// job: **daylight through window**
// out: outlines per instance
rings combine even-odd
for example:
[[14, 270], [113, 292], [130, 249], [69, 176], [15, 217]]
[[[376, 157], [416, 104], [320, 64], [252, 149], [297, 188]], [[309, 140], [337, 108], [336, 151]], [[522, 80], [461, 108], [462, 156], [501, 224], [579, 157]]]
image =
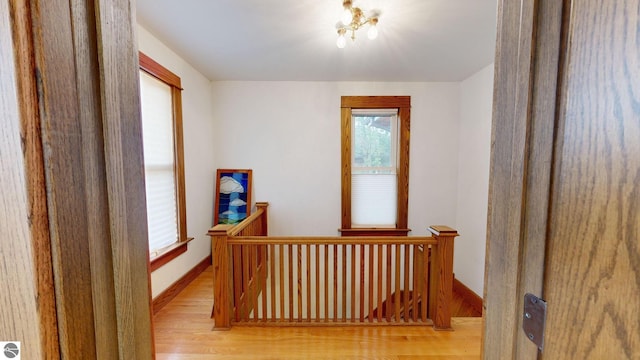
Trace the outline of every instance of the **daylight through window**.
[[[145, 55], [140, 52], [140, 91], [144, 160], [149, 246], [152, 269], [154, 269], [154, 260], [160, 256], [166, 257], [168, 253], [173, 251], [176, 257], [174, 245], [186, 242], [186, 217], [184, 193], [184, 180], [182, 138], [181, 98], [180, 78]], [[185, 246], [179, 251], [184, 252]]]
[[406, 235], [409, 231], [407, 222], [408, 216], [408, 200], [410, 97], [406, 96], [343, 96], [341, 100], [342, 188], [341, 231], [343, 235]]
[[352, 137], [351, 198], [352, 207], [351, 217], [352, 227], [386, 227], [395, 228], [397, 219], [397, 109], [387, 109], [373, 110], [353, 109], [351, 123]]

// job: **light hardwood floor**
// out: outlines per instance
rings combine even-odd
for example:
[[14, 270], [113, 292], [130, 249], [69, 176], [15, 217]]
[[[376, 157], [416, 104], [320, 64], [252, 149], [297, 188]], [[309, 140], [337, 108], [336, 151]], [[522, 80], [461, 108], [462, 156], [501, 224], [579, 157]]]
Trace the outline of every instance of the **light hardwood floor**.
[[455, 318], [451, 321], [455, 331], [434, 331], [431, 327], [397, 326], [357, 327], [288, 327], [282, 328], [234, 327], [229, 331], [212, 331], [213, 321], [210, 317], [212, 301], [212, 279], [210, 267], [154, 316], [155, 342], [157, 359], [356, 359], [478, 359], [480, 355], [481, 333], [481, 318]]

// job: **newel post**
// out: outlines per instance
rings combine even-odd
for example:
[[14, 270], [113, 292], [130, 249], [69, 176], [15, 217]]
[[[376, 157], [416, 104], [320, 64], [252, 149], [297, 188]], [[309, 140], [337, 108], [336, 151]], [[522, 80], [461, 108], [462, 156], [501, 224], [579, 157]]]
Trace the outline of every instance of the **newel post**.
[[268, 234], [268, 218], [267, 216], [268, 212], [267, 212], [269, 204], [268, 202], [257, 202], [256, 205], [257, 209], [263, 211], [263, 213], [261, 216], [261, 230], [262, 228], [261, 235], [263, 236], [267, 236]]
[[459, 235], [456, 230], [444, 225], [433, 225], [428, 228], [438, 242], [436, 246], [432, 248], [429, 298], [429, 313], [436, 330], [451, 330], [451, 314], [453, 283], [453, 268], [454, 238]]
[[214, 299], [213, 316], [215, 321], [213, 330], [230, 330], [231, 299], [230, 294], [231, 283], [229, 277], [229, 258], [227, 240], [227, 231], [233, 226], [229, 225], [216, 225], [208, 231], [208, 235], [211, 236], [211, 240], [213, 273], [213, 295]]

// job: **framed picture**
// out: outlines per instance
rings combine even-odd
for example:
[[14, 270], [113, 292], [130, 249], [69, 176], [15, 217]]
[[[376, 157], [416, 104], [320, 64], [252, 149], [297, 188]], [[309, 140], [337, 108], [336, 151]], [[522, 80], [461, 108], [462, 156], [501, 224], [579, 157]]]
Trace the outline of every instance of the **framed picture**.
[[251, 198], [252, 170], [242, 169], [218, 169], [216, 179], [216, 193], [214, 211], [214, 225], [221, 224], [235, 224], [240, 222], [250, 215], [252, 205]]

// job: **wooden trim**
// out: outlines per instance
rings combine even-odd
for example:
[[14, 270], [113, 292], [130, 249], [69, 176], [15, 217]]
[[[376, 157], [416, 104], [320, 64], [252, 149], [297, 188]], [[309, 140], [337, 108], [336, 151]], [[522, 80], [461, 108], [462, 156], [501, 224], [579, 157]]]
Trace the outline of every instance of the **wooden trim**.
[[174, 283], [153, 299], [153, 315], [157, 314], [160, 310], [172, 300], [196, 278], [212, 264], [212, 258], [210, 254]]
[[[408, 221], [409, 181], [410, 128], [411, 96], [341, 96], [341, 103], [341, 228], [345, 230], [352, 228], [351, 219], [351, 122], [352, 109], [398, 108], [398, 134], [399, 132], [397, 175], [397, 229], [408, 229]], [[407, 236], [401, 233], [400, 236]]]
[[483, 314], [483, 302], [482, 298], [478, 295], [457, 279], [454, 274], [453, 283], [453, 292], [462, 298], [463, 301], [471, 307], [473, 311], [479, 314]]
[[[171, 87], [173, 116], [174, 148], [174, 175], [176, 198], [176, 210], [178, 222], [178, 243], [188, 242], [187, 232], [186, 209], [186, 196], [184, 172], [184, 150], [183, 127], [181, 88], [181, 78], [142, 52], [139, 52], [139, 65], [140, 69]], [[150, 270], [155, 270], [153, 263]]]
[[[60, 354], [56, 309], [55, 291], [53, 284], [53, 269], [47, 206], [46, 181], [45, 175], [36, 78], [33, 71], [35, 67], [35, 53], [33, 41], [31, 9], [27, 1], [16, 1], [7, 9], [0, 12], [8, 17], [0, 20], [1, 33], [12, 33], [14, 50], [12, 52], [10, 43], [4, 41], [3, 45], [8, 45], [6, 51], [4, 47], [0, 52], [15, 55], [14, 59], [9, 56], [3, 58], [8, 62], [0, 67], [6, 70], [4, 78], [9, 82], [0, 84], [3, 89], [0, 93], [7, 96], [14, 93], [9, 88], [15, 84], [17, 88], [17, 104], [20, 112], [15, 114], [20, 119], [20, 130], [24, 155], [26, 187], [22, 185], [20, 191], [26, 188], [27, 194], [33, 263], [35, 286], [21, 285], [17, 289], [34, 289], [38, 292], [30, 297], [36, 300], [37, 311], [26, 310], [13, 311], [12, 315], [17, 314], [24, 315], [27, 311], [38, 316], [38, 321], [23, 319], [19, 322], [14, 322], [14, 326], [39, 324], [39, 342], [34, 339], [33, 344], [25, 344], [28, 353], [37, 358], [40, 352], [35, 349], [40, 345], [42, 352], [53, 359], [58, 359]], [[9, 146], [17, 144], [3, 137], [2, 145]], [[16, 82], [12, 83], [10, 74], [15, 65]], [[5, 252], [20, 259], [19, 252], [13, 250]], [[7, 150], [3, 150], [3, 156], [15, 162]], [[9, 123], [13, 117], [5, 113], [3, 121]], [[2, 278], [10, 278], [18, 281], [23, 279], [8, 274]], [[28, 243], [20, 241], [12, 236], [11, 244]], [[15, 215], [20, 205], [15, 205], [10, 208]], [[1, 216], [7, 223], [13, 225], [7, 216]], [[26, 306], [29, 301], [15, 301]], [[9, 300], [11, 302], [17, 299], [14, 293]], [[12, 308], [6, 304], [1, 307], [7, 310]], [[3, 168], [2, 173], [11, 172]], [[7, 64], [12, 58], [14, 64]], [[13, 25], [13, 29], [4, 28]], [[4, 1], [0, 7], [7, 5]], [[10, 103], [4, 99], [3, 104]], [[14, 20], [9, 22], [9, 16]], [[4, 205], [9, 202], [1, 201]]]
[[140, 68], [149, 74], [166, 83], [171, 86], [176, 88], [182, 90], [181, 85], [181, 78], [139, 50], [139, 60]]
[[[9, 198], [1, 203], [14, 205], [13, 212], [23, 220], [5, 216], [13, 233], [2, 237], [26, 240], [8, 242], [19, 247], [5, 252], [20, 257], [10, 276], [24, 291], [11, 295], [11, 302], [23, 304], [18, 327], [5, 320], [9, 329], [21, 329], [14, 334], [30, 334], [24, 350], [36, 358], [106, 358], [118, 353], [120, 357], [147, 358], [153, 357], [149, 306], [145, 212], [139, 201], [144, 195], [140, 156], [137, 72], [137, 54], [133, 41], [133, 10], [129, 1], [115, 0], [107, 2], [4, 1], [0, 1], [0, 26], [13, 42], [3, 41], [3, 69], [9, 69], [2, 78], [3, 100], [12, 105], [12, 96], [19, 95], [20, 112], [8, 110], [4, 119], [7, 131], [2, 142], [4, 154], [9, 154], [12, 167], [3, 169], [2, 181], [8, 181], [7, 192], [22, 197], [22, 205]], [[21, 299], [29, 290], [38, 292], [29, 300]], [[39, 327], [35, 336], [24, 323]], [[14, 132], [17, 118], [20, 122], [20, 133]], [[35, 276], [31, 283], [20, 281], [29, 276]], [[16, 134], [20, 135], [20, 143], [16, 148]], [[29, 201], [26, 215], [23, 201]], [[13, 179], [20, 174], [21, 185]], [[10, 303], [3, 311], [12, 312]], [[23, 266], [35, 258], [28, 268]]]
[[187, 236], [186, 201], [184, 157], [183, 124], [181, 90], [174, 87], [172, 91], [174, 135], [174, 170], [176, 193], [176, 207], [178, 222], [178, 242], [188, 242]]
[[392, 228], [349, 228], [345, 229], [338, 229], [342, 236], [407, 236], [411, 229], [401, 228], [394, 229]]
[[232, 274], [229, 270], [233, 268], [235, 264], [230, 264], [227, 241], [227, 229], [219, 229], [217, 230], [210, 230], [208, 234], [211, 236], [212, 247], [213, 279], [213, 292], [214, 306], [212, 311], [214, 319], [214, 329], [222, 329], [226, 330], [230, 329], [231, 312], [233, 307], [232, 303], [233, 299], [233, 294], [232, 287], [233, 283]]
[[0, 67], [2, 71], [0, 78], [0, 104], [2, 116], [0, 139], [0, 215], [2, 221], [0, 228], [0, 251], [3, 255], [3, 264], [0, 268], [0, 278], [6, 281], [3, 294], [0, 298], [3, 337], [11, 337], [22, 342], [22, 352], [26, 357], [60, 359], [60, 354], [55, 297], [53, 282], [53, 269], [47, 206], [46, 184], [40, 125], [39, 102], [36, 83], [31, 9], [28, 1], [10, 1], [0, 0], [0, 31], [3, 35], [0, 44]]
[[170, 246], [166, 249], [160, 254], [150, 259], [150, 271], [152, 272], [156, 270], [174, 259], [183, 253], [187, 252], [187, 244], [195, 238], [186, 238], [186, 241], [176, 243]]
[[341, 107], [344, 108], [411, 108], [411, 96], [341, 96]]
[[[438, 244], [431, 249], [431, 265], [429, 287], [430, 285], [429, 300], [429, 314], [434, 323], [434, 328], [441, 330], [451, 330], [451, 308], [453, 288], [453, 264], [454, 240], [458, 235], [454, 229], [448, 228], [452, 231], [447, 231], [433, 232]], [[428, 229], [431, 231], [439, 226], [432, 226]]]
[[[562, 28], [563, 8], [568, 3], [552, 0], [539, 0], [535, 17], [535, 42], [532, 46], [534, 51], [532, 72], [528, 129], [526, 149], [527, 154], [524, 207], [524, 222], [521, 227], [522, 239], [520, 252], [519, 279], [519, 286], [516, 309], [524, 309], [524, 293], [530, 293], [544, 295], [543, 288], [546, 246], [549, 217], [552, 169], [554, 146], [554, 139], [556, 128], [557, 98], [559, 81], [561, 55], [566, 44], [560, 44], [569, 37], [561, 33], [567, 30]], [[522, 330], [516, 334], [516, 359], [533, 358], [537, 352], [531, 344], [530, 340]], [[516, 316], [516, 329], [522, 329], [523, 316]]]
[[544, 242], [548, 228], [547, 220], [553, 132], [554, 128], [563, 5], [567, 3], [550, 0], [527, 0], [519, 2], [500, 1], [498, 8], [498, 27], [495, 66], [491, 161], [489, 189], [488, 226], [484, 295], [485, 313], [485, 326], [483, 346], [483, 359], [508, 358], [533, 359], [539, 356], [536, 347], [531, 344], [521, 329], [523, 296], [526, 291], [541, 293], [544, 267]]
[[[2, 251], [17, 258], [9, 276], [21, 291], [13, 293], [2, 313], [19, 314], [21, 318], [14, 324], [11, 315], [2, 323], [15, 334], [23, 334], [24, 353], [36, 358], [94, 358], [125, 357], [145, 359], [153, 358], [147, 268], [148, 249], [145, 223], [144, 194], [139, 125], [137, 52], [133, 39], [134, 29], [133, 8], [128, 0], [114, 0], [107, 2], [1, 0], [0, 5], [0, 28], [3, 34], [12, 34], [1, 41], [3, 77], [0, 81], [3, 104], [20, 107], [19, 111], [10, 108], [4, 114], [1, 146], [4, 160], [0, 180], [4, 185], [2, 218], [8, 221], [10, 234], [2, 237], [17, 240], [4, 243]], [[7, 205], [14, 207], [5, 215]], [[16, 302], [23, 307], [14, 310]]]
[[403, 106], [399, 106], [398, 116], [399, 120], [399, 134], [397, 176], [397, 228], [404, 229], [408, 228], [408, 213], [409, 191], [409, 166], [410, 162], [409, 158], [410, 152], [410, 115], [411, 111], [410, 104], [410, 97], [407, 97], [409, 105]]
[[346, 229], [351, 228], [351, 128], [350, 124], [351, 118], [351, 108], [341, 108], [341, 137], [342, 141], [341, 162], [341, 228]]
[[457, 230], [445, 225], [432, 225], [430, 226], [429, 226], [428, 230], [435, 235], [453, 234], [457, 235], [458, 234]]
[[[406, 245], [437, 245], [438, 242], [436, 238], [428, 236], [370, 236], [359, 238], [348, 236], [337, 236], [333, 237], [329, 236], [289, 236], [285, 237], [281, 236], [235, 236], [227, 238], [227, 245], [267, 245], [271, 244], [278, 245], [334, 245], [338, 246], [355, 245], [374, 245], [383, 244], [387, 245], [391, 244]], [[443, 236], [456, 236], [458, 235], [444, 234]], [[215, 233], [210, 233], [211, 236], [215, 236]]]
[[[86, 3], [86, 6], [72, 6], [73, 28], [80, 34], [73, 37], [75, 46], [83, 51], [75, 51], [75, 55], [78, 101], [84, 148], [83, 157], [85, 163], [84, 172], [84, 184], [87, 195], [87, 204], [91, 204], [87, 214], [89, 226], [93, 229], [86, 235], [89, 246], [92, 271], [92, 283], [94, 323], [101, 325], [95, 327], [95, 339], [117, 339], [118, 325], [116, 317], [112, 314], [116, 313], [116, 303], [112, 300], [115, 296], [112, 246], [110, 244], [110, 231], [108, 218], [104, 214], [108, 212], [107, 181], [104, 168], [104, 151], [103, 127], [101, 121], [102, 111], [100, 97], [96, 96], [100, 91], [98, 52], [97, 46], [87, 46], [82, 44], [82, 37], [88, 38], [91, 43], [96, 42], [97, 32], [96, 26], [85, 21], [96, 13], [95, 3]], [[117, 341], [96, 341], [96, 355], [100, 358], [118, 351]]]
[[86, 16], [95, 16], [98, 40], [97, 60], [99, 65], [100, 93], [104, 142], [105, 173], [109, 209], [105, 212], [109, 219], [114, 279], [115, 303], [115, 317], [117, 324], [117, 340], [119, 356], [141, 359], [154, 358], [153, 333], [149, 286], [148, 235], [145, 201], [144, 170], [139, 90], [139, 66], [137, 46], [134, 41], [135, 27], [135, 5], [128, 0], [111, 0], [95, 2], [95, 12]]
[[[97, 44], [85, 31], [97, 25], [94, 15], [80, 20], [73, 15], [88, 9], [81, 5], [72, 10], [70, 2], [38, 1], [32, 7], [34, 45], [39, 86], [40, 117], [43, 147], [50, 234], [50, 243], [53, 265], [61, 358], [98, 358], [92, 285], [102, 270], [92, 267], [90, 241], [93, 231], [105, 229], [92, 223], [94, 212], [106, 216], [100, 201], [95, 208], [88, 206], [94, 198], [91, 187], [95, 185], [94, 179], [85, 177], [95, 167], [99, 167], [103, 149], [94, 152], [89, 142], [82, 137], [93, 131], [93, 125], [100, 122], [101, 114], [84, 101], [94, 101], [98, 95], [92, 87], [87, 94], [85, 80], [100, 82], [96, 73], [92, 73], [87, 63], [98, 59], [89, 59], [91, 53], [96, 51]], [[115, 335], [114, 321], [105, 326]], [[74, 43], [80, 36], [85, 40], [82, 44]]]

